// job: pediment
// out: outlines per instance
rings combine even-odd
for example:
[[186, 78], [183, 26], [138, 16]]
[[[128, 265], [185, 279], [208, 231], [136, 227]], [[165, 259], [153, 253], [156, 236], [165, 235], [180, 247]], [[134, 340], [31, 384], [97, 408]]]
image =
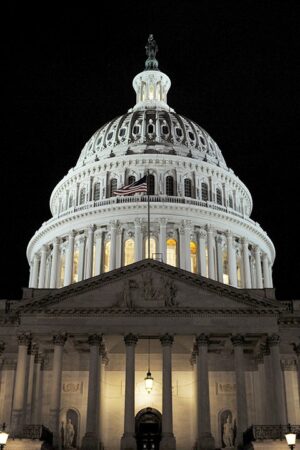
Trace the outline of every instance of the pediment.
[[41, 297], [21, 302], [16, 310], [21, 314], [26, 313], [40, 313], [54, 311], [62, 313], [83, 310], [92, 312], [99, 310], [115, 312], [129, 311], [140, 312], [151, 309], [164, 311], [168, 310], [184, 311], [209, 310], [222, 311], [227, 310], [245, 312], [251, 310], [280, 310], [280, 305], [278, 301], [252, 294], [250, 290], [237, 289], [192, 273], [182, 270], [154, 260], [144, 260], [60, 289], [55, 289]]

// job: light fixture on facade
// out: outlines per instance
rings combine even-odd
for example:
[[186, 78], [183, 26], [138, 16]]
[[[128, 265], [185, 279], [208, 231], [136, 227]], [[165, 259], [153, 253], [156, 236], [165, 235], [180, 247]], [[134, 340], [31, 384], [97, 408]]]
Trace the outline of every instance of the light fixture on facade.
[[5, 445], [6, 445], [9, 434], [5, 432], [5, 427], [6, 427], [5, 423], [3, 423], [2, 428], [2, 430], [0, 432], [0, 449], [3, 450]]
[[150, 394], [152, 390], [153, 386], [153, 380], [154, 380], [151, 374], [150, 367], [150, 339], [148, 339], [148, 370], [145, 379], [145, 388], [148, 394]]
[[288, 424], [288, 432], [285, 436], [287, 443], [291, 450], [295, 448], [296, 440], [296, 434], [292, 432], [292, 429], [290, 424]]

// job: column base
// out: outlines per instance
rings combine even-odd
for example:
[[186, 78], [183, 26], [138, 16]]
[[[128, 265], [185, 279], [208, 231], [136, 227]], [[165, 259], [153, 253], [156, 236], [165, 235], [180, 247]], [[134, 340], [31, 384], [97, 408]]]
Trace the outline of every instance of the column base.
[[99, 440], [95, 434], [88, 431], [82, 439], [82, 441], [81, 450], [98, 450], [102, 448], [103, 448]]
[[197, 445], [197, 450], [214, 450], [215, 448], [215, 442], [213, 436], [208, 432], [204, 432], [200, 434], [199, 437]]
[[13, 409], [12, 411], [11, 426], [12, 433], [11, 433], [13, 437], [21, 437], [21, 436], [23, 429], [24, 415], [22, 410]]
[[160, 450], [176, 450], [176, 440], [173, 434], [174, 433], [163, 433], [162, 436], [162, 438], [159, 446]]
[[136, 450], [137, 448], [136, 440], [133, 434], [134, 433], [124, 433], [121, 439], [120, 448], [122, 450]]

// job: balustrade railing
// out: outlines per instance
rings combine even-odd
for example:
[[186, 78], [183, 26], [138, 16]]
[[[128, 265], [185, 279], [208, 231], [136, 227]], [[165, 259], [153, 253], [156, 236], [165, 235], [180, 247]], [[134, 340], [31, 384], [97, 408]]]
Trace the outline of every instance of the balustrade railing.
[[271, 440], [284, 440], [287, 433], [291, 431], [291, 432], [296, 434], [298, 440], [300, 437], [300, 425], [291, 425], [291, 428], [289, 428], [289, 425], [253, 425], [245, 431], [243, 435], [244, 439], [244, 445], [249, 444], [254, 441]]

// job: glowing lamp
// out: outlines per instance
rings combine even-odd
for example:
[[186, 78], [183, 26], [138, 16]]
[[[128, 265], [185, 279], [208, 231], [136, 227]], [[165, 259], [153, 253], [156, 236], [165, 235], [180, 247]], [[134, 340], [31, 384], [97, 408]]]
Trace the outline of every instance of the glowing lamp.
[[144, 380], [145, 380], [145, 388], [148, 394], [150, 394], [152, 390], [153, 386], [153, 378], [150, 371], [148, 371]]
[[292, 433], [291, 426], [292, 425], [288, 424], [288, 432], [285, 436], [288, 446], [292, 449], [296, 448], [295, 447], [296, 441], [296, 434], [294, 433]]
[[5, 432], [5, 423], [3, 423], [2, 430], [1, 432], [0, 430], [0, 448], [3, 449], [7, 442], [7, 440], [9, 436], [9, 434]]

